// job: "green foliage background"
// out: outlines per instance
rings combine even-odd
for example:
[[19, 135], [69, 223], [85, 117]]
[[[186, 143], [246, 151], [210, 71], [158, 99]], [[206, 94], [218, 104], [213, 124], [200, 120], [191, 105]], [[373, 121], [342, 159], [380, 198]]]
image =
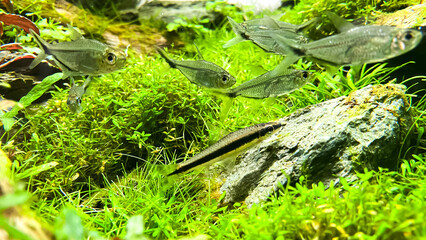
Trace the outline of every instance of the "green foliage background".
[[[363, 69], [360, 81], [353, 82], [350, 74], [343, 71], [332, 77], [314, 64], [300, 60], [294, 67], [314, 71], [315, 79], [301, 89], [281, 98], [260, 100], [238, 98], [230, 103], [188, 82], [186, 78], [175, 69], [170, 69], [158, 55], [142, 55], [131, 51], [126, 69], [95, 78], [83, 102], [83, 112], [75, 115], [68, 110], [65, 101], [69, 90], [56, 89], [46, 105], [24, 110], [28, 122], [21, 126], [15, 124], [15, 134], [4, 134], [2, 149], [12, 157], [12, 179], [26, 183], [26, 190], [34, 197], [28, 202], [36, 214], [55, 226], [57, 239], [102, 239], [117, 236], [127, 239], [173, 239], [185, 236], [219, 239], [329, 239], [336, 237], [347, 239], [420, 239], [426, 237], [426, 210], [425, 143], [424, 136], [426, 100], [422, 99], [411, 107], [415, 123], [409, 149], [401, 154], [401, 165], [397, 171], [378, 170], [359, 173], [359, 180], [349, 184], [342, 178], [339, 187], [325, 189], [323, 184], [310, 185], [305, 178], [281, 189], [279, 194], [266, 203], [247, 209], [245, 205], [237, 203], [231, 208], [217, 206], [221, 198], [216, 180], [201, 172], [193, 172], [169, 182], [159, 172], [158, 167], [187, 159], [230, 132], [255, 124], [278, 119], [304, 107], [348, 94], [369, 84], [379, 84], [390, 80], [386, 75], [395, 69], [379, 63], [370, 69]], [[282, 59], [278, 56], [267, 54], [249, 42], [244, 42], [225, 50], [221, 46], [235, 35], [225, 21], [214, 29], [203, 22], [184, 19], [177, 22], [192, 32], [188, 38], [183, 30], [178, 33], [187, 42], [182, 49], [169, 48], [170, 54], [177, 59], [196, 59], [196, 50], [190, 41], [194, 40], [206, 59], [222, 66], [235, 76], [239, 84], [274, 68]], [[389, 12], [418, 2], [414, 1], [317, 1], [308, 0], [298, 2], [294, 8], [282, 10], [286, 14], [281, 18], [293, 23], [299, 23], [316, 16], [321, 16], [325, 10], [331, 10], [345, 17], [359, 18], [372, 13]], [[53, 19], [42, 19], [43, 9], [31, 4], [24, 9], [34, 12], [40, 19], [37, 23], [47, 39], [57, 37], [46, 29], [63, 30]], [[208, 3], [207, 8], [232, 16], [239, 22], [246, 17], [252, 17], [252, 13], [244, 13], [219, 1]], [[11, 194], [18, 199], [16, 206], [27, 200], [20, 194]], [[6, 209], [1, 204], [10, 201], [1, 196], [0, 210]], [[0, 227], [4, 227], [5, 218], [0, 217]], [[169, 30], [175, 30], [176, 25], [168, 25]], [[15, 38], [23, 37], [22, 33], [16, 33]]]

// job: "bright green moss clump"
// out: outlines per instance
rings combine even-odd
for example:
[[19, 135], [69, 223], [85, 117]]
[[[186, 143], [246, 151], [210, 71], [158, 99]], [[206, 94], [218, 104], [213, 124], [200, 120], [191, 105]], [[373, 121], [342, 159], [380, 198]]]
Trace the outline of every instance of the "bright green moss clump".
[[[68, 91], [55, 94], [53, 99], [49, 101], [50, 105], [40, 108], [36, 115], [28, 115], [29, 122], [24, 130], [26, 140], [17, 144], [18, 154], [15, 155], [16, 160], [25, 164], [38, 165], [54, 161], [59, 164], [54, 168], [37, 176], [41, 181], [34, 185], [65, 186], [66, 190], [73, 185], [85, 185], [90, 178], [93, 183], [101, 185], [103, 181], [102, 176], [110, 176], [121, 175], [122, 168], [129, 169], [146, 163], [135, 158], [124, 157], [120, 154], [133, 155], [146, 159], [152, 154], [162, 153], [179, 156], [183, 153], [187, 152], [192, 142], [202, 141], [199, 147], [204, 148], [208, 143], [206, 136], [206, 128], [203, 115], [212, 114], [212, 100], [198, 93], [198, 89], [184, 79], [171, 77], [172, 71], [160, 70], [163, 66], [161, 59], [149, 58], [137, 63], [133, 62], [127, 69], [98, 78], [89, 90], [89, 94], [84, 97], [83, 106], [84, 111], [80, 114], [75, 115], [68, 110], [65, 103], [66, 95]], [[193, 148], [197, 152], [201, 150], [197, 147]]]
[[[231, 206], [218, 205], [221, 197], [218, 190], [220, 184], [208, 171], [201, 175], [197, 170], [167, 181], [156, 166], [177, 162], [192, 156], [228, 133], [244, 127], [281, 118], [301, 108], [341, 96], [349, 95], [351, 91], [373, 84], [388, 82], [389, 73], [398, 68], [386, 68], [384, 64], [378, 64], [369, 69], [362, 69], [359, 80], [355, 81], [350, 72], [340, 71], [332, 77], [319, 66], [301, 60], [292, 67], [313, 71], [313, 82], [290, 94], [276, 99], [258, 100], [239, 98], [230, 103], [228, 112], [222, 99], [190, 83], [178, 70], [168, 68], [163, 59], [156, 55], [137, 55], [131, 50], [126, 69], [94, 79], [87, 94], [83, 98], [83, 111], [79, 114], [70, 113], [65, 103], [69, 89], [54, 90], [52, 99], [46, 104], [26, 112], [27, 122], [2, 148], [12, 159], [12, 177], [27, 184], [27, 190], [34, 196], [31, 208], [53, 226], [66, 226], [56, 232], [56, 236], [68, 237], [63, 229], [79, 229], [79, 237], [85, 239], [126, 238], [126, 224], [133, 215], [141, 216], [145, 226], [143, 234], [154, 239], [174, 239], [186, 236], [210, 236], [214, 239], [407, 239], [426, 238], [426, 207], [424, 198], [426, 194], [425, 157], [426, 142], [424, 138], [426, 100], [422, 99], [413, 107], [414, 133], [417, 138], [407, 152], [401, 148], [401, 165], [397, 172], [369, 171], [358, 175], [361, 180], [350, 183], [341, 178], [339, 185], [325, 189], [323, 183], [311, 186], [309, 176], [305, 176], [297, 183], [292, 183], [279, 189], [279, 197], [273, 195], [268, 202], [248, 208], [239, 202]], [[206, 60], [216, 63], [236, 77], [237, 85], [273, 69], [283, 57], [266, 53], [248, 41], [223, 50], [222, 45], [235, 36], [227, 24], [195, 36], [197, 44]], [[321, 14], [327, 9], [345, 17], [358, 18], [376, 11], [392, 11], [412, 1], [348, 1], [304, 0], [286, 12], [282, 19], [296, 24]], [[197, 59], [192, 41], [182, 49], [168, 48], [171, 57], [178, 59]], [[64, 207], [63, 217], [57, 218]], [[136, 230], [141, 230], [143, 226], [135, 226]]]

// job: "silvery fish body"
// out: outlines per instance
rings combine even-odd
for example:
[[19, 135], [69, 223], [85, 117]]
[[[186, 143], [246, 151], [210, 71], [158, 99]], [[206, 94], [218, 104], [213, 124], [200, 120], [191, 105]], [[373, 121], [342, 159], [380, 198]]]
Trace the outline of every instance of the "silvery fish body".
[[302, 70], [286, 69], [286, 70], [278, 72], [275, 70], [270, 71], [251, 80], [247, 81], [236, 87], [231, 89], [218, 92], [232, 98], [239, 96], [250, 98], [260, 99], [272, 97], [278, 97], [289, 93], [303, 86], [310, 80], [311, 74], [307, 71]]
[[[302, 43], [310, 41], [302, 32], [307, 29], [313, 26], [319, 19], [313, 19], [301, 25], [295, 25], [275, 20], [269, 17], [259, 19], [255, 19], [249, 20], [239, 24], [235, 22], [232, 18], [228, 16], [228, 19], [236, 36], [236, 37], [228, 41], [223, 47], [227, 48], [240, 42], [247, 40], [249, 40], [267, 52], [275, 52], [276, 45], [275, 39], [272, 38], [273, 35], [277, 34], [282, 36], [296, 43]], [[282, 51], [278, 52], [282, 54]]]
[[245, 21], [239, 24], [248, 32], [267, 30], [275, 29], [285, 31], [296, 33], [298, 33], [306, 30], [313, 27], [319, 20], [319, 18], [315, 18], [308, 21], [300, 25], [298, 25], [287, 23], [282, 21], [276, 20], [269, 16], [265, 16], [264, 18], [257, 18]]
[[225, 70], [219, 66], [211, 62], [203, 60], [189, 61], [180, 61], [172, 59], [160, 48], [156, 48], [158, 52], [166, 61], [170, 66], [170, 67], [178, 69], [189, 81], [200, 86], [210, 88], [228, 88], [235, 84], [236, 82], [235, 78]]
[[[120, 69], [125, 65], [126, 59], [126, 54], [121, 50], [110, 47], [105, 44], [95, 40], [89, 39], [85, 39], [78, 33], [74, 35], [74, 40], [67, 42], [63, 42], [52, 44], [45, 42], [36, 32], [32, 31], [31, 32], [42, 51], [37, 56], [30, 65], [31, 70], [33, 68], [49, 55], [53, 56], [53, 60], [61, 69], [63, 73], [63, 79], [70, 76], [96, 75], [108, 73]], [[73, 29], [74, 32], [77, 32]]]
[[277, 53], [285, 55], [287, 54], [283, 51], [277, 51], [277, 48], [279, 48], [279, 45], [275, 42], [277, 41], [271, 37], [275, 34], [278, 34], [283, 37], [284, 37], [289, 40], [294, 42], [295, 44], [308, 42], [308, 38], [300, 34], [295, 33], [286, 31], [284, 31], [277, 29], [270, 29], [272, 30], [267, 30], [259, 31], [248, 34], [248, 39], [250, 40], [256, 45], [262, 49], [266, 52], [273, 53]]
[[86, 89], [90, 82], [90, 77], [88, 77], [85, 81], [82, 86], [79, 86], [75, 84], [74, 79], [72, 81], [72, 85], [70, 90], [69, 93], [67, 101], [67, 105], [72, 112], [77, 113], [81, 112], [82, 110], [81, 101], [82, 103], [82, 96], [86, 93]]
[[339, 22], [342, 18], [334, 18], [333, 21], [338, 21], [334, 24], [344, 32], [305, 44], [296, 44], [283, 37], [278, 35], [274, 35], [274, 39], [279, 43], [281, 49], [286, 53], [291, 52], [300, 57], [308, 57], [314, 60], [336, 66], [355, 65], [360, 65], [368, 63], [380, 62], [403, 54], [415, 48], [420, 42], [422, 38], [422, 32], [412, 29], [406, 29], [388, 26], [380, 26], [372, 25], [356, 27], [347, 22]]

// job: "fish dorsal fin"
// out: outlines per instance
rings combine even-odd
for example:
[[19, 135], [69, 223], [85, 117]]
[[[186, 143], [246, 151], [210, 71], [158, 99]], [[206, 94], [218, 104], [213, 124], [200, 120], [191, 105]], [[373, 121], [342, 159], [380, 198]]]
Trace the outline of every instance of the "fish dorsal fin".
[[233, 19], [229, 16], [227, 16], [229, 22], [234, 32], [237, 36], [242, 36], [240, 35], [244, 34], [244, 30], [241, 25], [234, 21], [236, 20]]
[[194, 46], [196, 47], [199, 57], [200, 55], [201, 60], [205, 60], [204, 59], [199, 49], [195, 43], [194, 41]]
[[334, 13], [327, 11], [326, 10], [326, 14], [331, 21], [332, 21], [333, 25], [337, 28], [339, 32], [345, 32], [355, 27], [355, 25], [349, 22], [345, 19], [339, 16]]
[[71, 40], [75, 40], [82, 39], [84, 38], [76, 29], [69, 24], [67, 24], [67, 26], [70, 32], [70, 36]]
[[264, 25], [268, 27], [268, 28], [275, 29], [279, 29], [280, 27], [276, 20], [271, 17], [267, 15], [265, 15], [264, 18]]
[[278, 14], [270, 16], [268, 16], [276, 21], [280, 21], [281, 18], [283, 18], [281, 17], [285, 15], [285, 13], [282, 13]]
[[310, 20], [305, 22], [298, 26], [298, 31], [302, 31], [315, 27], [320, 22], [321, 18], [320, 17], [316, 17]]

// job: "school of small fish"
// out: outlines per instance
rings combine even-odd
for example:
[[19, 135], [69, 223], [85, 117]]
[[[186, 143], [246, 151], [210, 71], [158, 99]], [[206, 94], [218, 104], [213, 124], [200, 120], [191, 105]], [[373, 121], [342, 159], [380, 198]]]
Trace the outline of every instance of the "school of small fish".
[[[368, 63], [380, 62], [403, 54], [415, 48], [420, 42], [423, 36], [420, 31], [413, 29], [406, 29], [388, 26], [376, 26], [372, 25], [356, 26], [333, 13], [327, 11], [327, 15], [340, 33], [314, 41], [308, 38], [306, 31], [314, 26], [319, 21], [318, 17], [300, 25], [294, 25], [276, 20], [268, 16], [258, 19], [249, 20], [239, 24], [230, 17], [227, 18], [236, 36], [224, 44], [224, 48], [230, 47], [243, 41], [250, 41], [265, 51], [285, 56], [284, 60], [273, 70], [245, 82], [234, 88], [228, 88], [231, 86], [224, 86], [219, 89], [212, 84], [207, 85], [190, 79], [178, 66], [176, 61], [169, 59], [161, 49], [159, 52], [171, 66], [179, 69], [192, 82], [202, 86], [215, 88], [213, 92], [232, 98], [239, 96], [258, 99], [281, 96], [289, 93], [305, 85], [311, 78], [311, 72], [289, 68], [291, 64], [303, 57], [316, 62], [330, 67], [351, 66], [357, 66]], [[261, 141], [264, 137], [280, 127], [282, 123], [274, 122], [269, 122], [248, 127], [229, 134], [217, 142], [185, 162], [173, 165], [173, 169], [167, 176], [183, 173], [205, 165], [224, 160], [257, 142]], [[189, 61], [187, 67], [189, 72], [197, 72], [199, 68], [195, 63], [191, 63], [192, 68], [188, 68]], [[209, 81], [214, 81], [212, 77]]]
[[[407, 29], [388, 26], [378, 26], [372, 25], [356, 26], [333, 13], [325, 12], [339, 33], [313, 41], [307, 36], [307, 31], [315, 27], [320, 19], [314, 18], [300, 25], [295, 25], [280, 21], [268, 16], [239, 23], [228, 16], [228, 20], [236, 36], [223, 45], [224, 49], [244, 41], [250, 41], [268, 53], [273, 53], [285, 56], [284, 60], [274, 69], [243, 83], [236, 87], [231, 88], [236, 82], [236, 78], [220, 66], [204, 59], [197, 46], [196, 47], [200, 60], [174, 60], [161, 48], [155, 47], [157, 51], [170, 67], [178, 70], [192, 83], [205, 88], [210, 88], [212, 92], [232, 98], [240, 97], [259, 99], [282, 96], [300, 88], [311, 80], [311, 72], [303, 70], [290, 69], [291, 64], [303, 57], [320, 64], [333, 67], [348, 66], [357, 66], [368, 63], [380, 62], [403, 54], [415, 48], [420, 42], [423, 36], [421, 31], [413, 29]], [[82, 111], [81, 102], [90, 81], [90, 76], [108, 73], [123, 68], [126, 62], [127, 51], [113, 48], [95, 40], [85, 39], [74, 29], [70, 27], [72, 41], [51, 44], [43, 40], [38, 34], [30, 30], [41, 50], [29, 67], [35, 68], [41, 61], [50, 56], [63, 73], [63, 78], [71, 77], [72, 83], [67, 100], [67, 104], [72, 112], [78, 113]], [[176, 165], [173, 171], [167, 175], [179, 174], [222, 159], [261, 140], [265, 136], [281, 126], [279, 122], [271, 122], [254, 125], [229, 134], [211, 146], [187, 161]], [[82, 86], [75, 85], [73, 76], [88, 76]]]

